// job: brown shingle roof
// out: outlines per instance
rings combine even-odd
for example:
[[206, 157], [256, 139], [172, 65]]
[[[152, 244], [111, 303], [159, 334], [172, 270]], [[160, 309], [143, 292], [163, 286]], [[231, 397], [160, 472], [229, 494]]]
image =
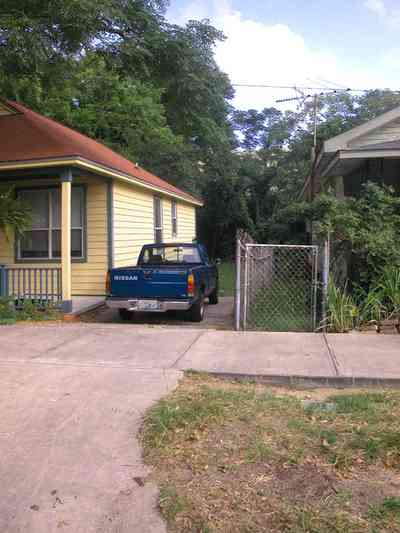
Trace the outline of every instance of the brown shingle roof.
[[0, 163], [78, 157], [91, 161], [112, 170], [129, 176], [144, 183], [193, 202], [200, 203], [199, 200], [123, 157], [104, 145], [51, 119], [37, 113], [18, 103], [7, 101], [7, 105], [17, 112], [0, 116]]

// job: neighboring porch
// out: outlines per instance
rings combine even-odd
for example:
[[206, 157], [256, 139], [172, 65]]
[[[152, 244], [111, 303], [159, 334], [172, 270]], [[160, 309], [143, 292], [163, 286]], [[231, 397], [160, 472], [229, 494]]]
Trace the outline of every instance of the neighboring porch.
[[390, 186], [395, 190], [396, 194], [400, 194], [400, 106], [367, 122], [325, 141], [320, 148], [314, 161], [312, 176], [305, 188], [310, 192], [310, 197], [324, 189], [326, 184], [335, 184], [337, 196], [353, 196], [359, 193], [363, 184], [368, 181], [373, 181], [379, 184]]

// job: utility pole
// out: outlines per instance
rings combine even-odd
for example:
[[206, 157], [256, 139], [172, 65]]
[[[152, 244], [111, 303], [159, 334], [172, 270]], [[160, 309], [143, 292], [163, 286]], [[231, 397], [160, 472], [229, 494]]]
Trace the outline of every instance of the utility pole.
[[300, 96], [289, 98], [276, 100], [277, 104], [278, 103], [293, 101], [305, 101], [310, 98], [313, 98], [313, 145], [311, 151], [311, 169], [310, 174], [302, 191], [306, 191], [307, 184], [309, 187], [309, 200], [312, 201], [315, 195], [315, 185], [313, 172], [313, 168], [316, 155], [317, 145], [317, 122], [318, 100], [320, 94], [322, 95], [325, 93], [305, 94], [294, 86], [294, 90], [298, 93], [300, 93]]
[[314, 164], [316, 156], [317, 148], [317, 121], [318, 99], [319, 94], [315, 93], [313, 97], [313, 120], [314, 124], [313, 141], [313, 146], [311, 152], [311, 159], [310, 182], [310, 201], [313, 201], [315, 194], [315, 189], [314, 168]]

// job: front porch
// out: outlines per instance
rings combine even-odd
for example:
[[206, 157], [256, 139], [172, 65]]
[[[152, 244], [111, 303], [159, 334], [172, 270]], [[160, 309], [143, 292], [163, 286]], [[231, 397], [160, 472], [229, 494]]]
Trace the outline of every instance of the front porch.
[[50, 306], [61, 309], [64, 313], [77, 315], [90, 310], [100, 305], [104, 302], [104, 296], [87, 296], [71, 295], [71, 309], [65, 309], [63, 302], [62, 279], [62, 270], [59, 266], [47, 268], [40, 267], [38, 268], [10, 267], [0, 265], [0, 298], [8, 298], [14, 303], [17, 308], [22, 306], [24, 302], [28, 301], [40, 307]]
[[51, 305], [60, 309], [64, 313], [77, 313], [104, 300], [106, 275], [110, 265], [109, 250], [108, 200], [109, 180], [92, 174], [86, 174], [70, 169], [48, 169], [39, 174], [29, 171], [17, 175], [9, 174], [3, 175], [0, 184], [6, 188], [13, 187], [23, 200], [31, 205], [33, 212], [33, 220], [32, 227], [20, 237], [8, 237], [0, 231], [0, 297], [8, 297], [18, 305], [25, 301], [30, 301], [40, 306]]

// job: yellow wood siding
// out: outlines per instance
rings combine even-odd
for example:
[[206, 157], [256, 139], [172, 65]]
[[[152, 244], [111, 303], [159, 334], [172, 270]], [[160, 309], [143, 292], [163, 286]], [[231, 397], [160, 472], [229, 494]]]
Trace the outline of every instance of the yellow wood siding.
[[123, 266], [136, 265], [140, 250], [143, 244], [154, 242], [153, 199], [152, 194], [136, 186], [118, 182], [114, 182], [113, 197], [113, 210], [114, 224], [113, 233], [114, 255], [114, 265], [118, 267]]
[[[80, 263], [72, 262], [72, 295], [103, 295], [105, 291], [105, 279], [108, 266], [107, 206], [107, 186], [105, 180], [100, 178], [83, 178], [74, 178], [74, 184], [86, 184], [87, 250], [87, 261]], [[0, 231], [0, 264], [22, 268], [49, 267], [56, 267], [61, 265], [57, 262], [34, 262], [30, 263], [24, 262], [15, 263], [14, 246], [14, 238], [7, 241], [4, 234]], [[17, 183], [17, 187], [53, 186], [59, 182], [55, 180], [42, 180], [32, 179]]]
[[[154, 229], [153, 194], [133, 185], [115, 182], [113, 194], [114, 228], [113, 232], [114, 252], [114, 263], [115, 267], [135, 265], [142, 246], [154, 242]], [[163, 231], [163, 242], [192, 241], [196, 234], [195, 219], [195, 206], [177, 201], [178, 233], [176, 237], [172, 237], [171, 203], [171, 199], [167, 197], [162, 197]]]
[[196, 211], [195, 207], [191, 205], [178, 202], [177, 205], [177, 223], [178, 235], [176, 240], [180, 242], [191, 242], [196, 236]]

